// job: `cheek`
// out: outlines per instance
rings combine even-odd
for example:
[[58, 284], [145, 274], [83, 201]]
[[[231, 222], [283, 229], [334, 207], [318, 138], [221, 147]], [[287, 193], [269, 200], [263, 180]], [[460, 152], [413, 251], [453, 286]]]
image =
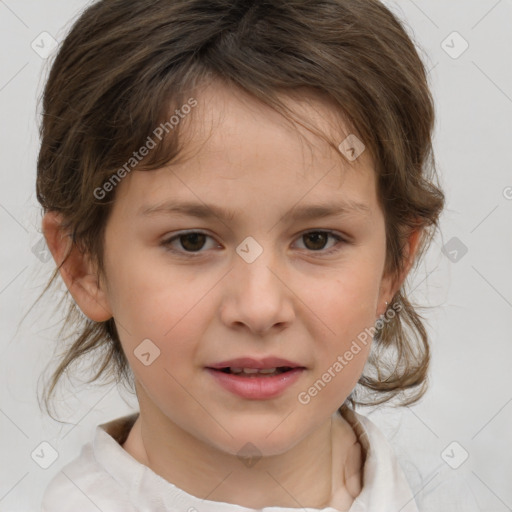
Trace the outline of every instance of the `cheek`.
[[322, 333], [316, 335], [323, 340], [316, 344], [317, 365], [314, 370], [312, 382], [320, 381], [318, 385], [323, 389], [320, 400], [326, 403], [350, 392], [359, 379], [371, 349], [378, 294], [377, 272], [369, 267], [359, 267], [338, 272], [336, 277], [328, 278], [313, 282], [308, 287], [304, 302], [314, 313], [310, 318], [315, 318], [316, 332], [321, 328]]
[[195, 314], [194, 309], [206, 295], [210, 287], [212, 279], [205, 276], [201, 277], [190, 271], [185, 271], [177, 265], [156, 265], [152, 262], [145, 262], [143, 257], [131, 256], [127, 255], [112, 271], [113, 306], [114, 316], [133, 326], [134, 330], [143, 329], [145, 325], [156, 337], [161, 337], [180, 323], [181, 319]]
[[[197, 342], [204, 327], [202, 323], [208, 318], [207, 310], [209, 306], [207, 294], [212, 285], [209, 281], [200, 283], [198, 279], [191, 283], [187, 275], [175, 268], [169, 268], [169, 272], [165, 272], [161, 269], [148, 269], [139, 261], [138, 265], [120, 264], [112, 274], [112, 309], [123, 348], [135, 372], [140, 363], [135, 357], [143, 340], [150, 339], [151, 343], [145, 342], [151, 351], [159, 353], [155, 363], [171, 370], [185, 368], [184, 362], [192, 357]], [[152, 347], [152, 342], [157, 348]]]
[[338, 339], [345, 339], [356, 335], [367, 327], [374, 325], [375, 319], [375, 313], [378, 303], [379, 284], [378, 273], [371, 265], [354, 265], [349, 267], [333, 270], [321, 279], [310, 279], [304, 290], [303, 301], [325, 324], [326, 332]]

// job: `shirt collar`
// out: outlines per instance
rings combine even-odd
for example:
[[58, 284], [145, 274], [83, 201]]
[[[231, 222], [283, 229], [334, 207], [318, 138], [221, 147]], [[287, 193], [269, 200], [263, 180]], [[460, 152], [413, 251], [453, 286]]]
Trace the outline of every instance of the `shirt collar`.
[[[130, 500], [146, 512], [164, 512], [170, 510], [190, 510], [194, 507], [202, 512], [249, 512], [253, 509], [229, 503], [203, 500], [188, 493], [164, 479], [130, 455], [122, 446], [139, 413], [134, 413], [97, 426], [93, 445], [94, 454], [99, 464], [113, 477], [129, 496]], [[368, 512], [376, 510], [380, 512], [418, 512], [410, 487], [386, 438], [370, 419], [344, 406], [340, 412], [352, 427], [362, 448], [364, 461], [362, 489], [348, 512]], [[259, 509], [263, 512], [296, 512], [297, 508], [276, 507], [272, 506]], [[337, 508], [327, 507], [322, 509], [308, 508], [300, 509], [309, 512], [337, 512]]]

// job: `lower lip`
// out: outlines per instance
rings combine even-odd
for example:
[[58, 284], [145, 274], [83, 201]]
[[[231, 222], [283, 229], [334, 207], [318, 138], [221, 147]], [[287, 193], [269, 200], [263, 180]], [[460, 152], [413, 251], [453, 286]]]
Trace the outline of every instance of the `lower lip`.
[[305, 369], [303, 368], [296, 368], [287, 372], [272, 376], [246, 377], [227, 373], [209, 368], [206, 368], [219, 384], [227, 390], [237, 395], [247, 399], [262, 400], [276, 397], [282, 393], [286, 389], [296, 382]]

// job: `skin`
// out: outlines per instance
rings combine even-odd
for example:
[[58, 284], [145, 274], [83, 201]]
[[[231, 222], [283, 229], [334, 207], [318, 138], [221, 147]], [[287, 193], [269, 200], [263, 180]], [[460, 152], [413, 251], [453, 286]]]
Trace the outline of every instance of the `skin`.
[[[118, 185], [112, 214], [107, 223], [105, 242], [105, 276], [100, 275], [86, 256], [73, 249], [60, 274], [81, 310], [92, 320], [101, 321], [114, 317], [126, 356], [135, 375], [140, 414], [123, 448], [165, 479], [197, 497], [257, 508], [268, 506], [324, 507], [335, 491], [347, 510], [361, 488], [361, 448], [350, 425], [336, 411], [357, 384], [370, 350], [370, 342], [306, 405], [299, 403], [296, 396], [309, 388], [349, 347], [358, 334], [373, 326], [407, 275], [417, 249], [418, 231], [412, 233], [406, 246], [407, 266], [397, 282], [383, 274], [385, 259], [385, 222], [377, 200], [376, 180], [368, 151], [349, 164], [322, 140], [301, 129], [309, 145], [277, 113], [239, 91], [214, 83], [197, 94], [198, 106], [183, 122], [187, 134], [187, 160], [149, 172], [132, 172]], [[254, 356], [277, 355], [307, 367], [297, 382], [275, 399], [250, 401], [232, 394], [218, 386], [204, 367], [223, 360], [247, 355]], [[139, 216], [139, 210], [166, 200], [185, 200], [228, 207], [239, 212], [232, 220], [203, 219], [167, 213]], [[305, 94], [290, 101], [293, 108], [341, 143], [348, 133], [341, 133], [327, 100]], [[347, 198], [367, 204], [369, 212], [283, 222], [282, 216], [296, 206], [339, 201]], [[43, 230], [55, 261], [60, 263], [70, 240], [59, 229], [61, 218], [51, 211], [43, 218]], [[234, 249], [249, 235], [264, 249], [255, 262], [247, 263]], [[148, 337], [161, 353], [148, 367], [142, 364], [133, 352]], [[262, 458], [248, 468], [236, 454], [248, 441], [256, 446]], [[171, 252], [161, 243], [182, 230], [198, 230], [210, 236], [200, 239], [176, 238], [170, 246], [180, 253]], [[318, 242], [306, 233], [330, 229], [347, 241], [339, 242], [332, 236]], [[326, 254], [334, 246], [340, 250]]]

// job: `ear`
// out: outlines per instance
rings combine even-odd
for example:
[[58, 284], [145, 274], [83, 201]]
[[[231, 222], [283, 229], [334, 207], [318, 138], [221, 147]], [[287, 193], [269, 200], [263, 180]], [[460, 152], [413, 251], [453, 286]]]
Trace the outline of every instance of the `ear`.
[[388, 306], [386, 306], [385, 301], [390, 302], [402, 285], [408, 274], [415, 260], [416, 255], [419, 248], [419, 243], [421, 239], [421, 234], [424, 228], [420, 227], [412, 230], [407, 239], [404, 249], [404, 259], [405, 261], [403, 269], [398, 279], [394, 278], [391, 276], [383, 276], [379, 293], [377, 317], [385, 313]]
[[99, 322], [109, 320], [112, 316], [104, 288], [94, 267], [88, 255], [81, 252], [72, 239], [70, 233], [65, 233], [62, 225], [63, 219], [62, 215], [56, 212], [49, 212], [44, 215], [42, 222], [42, 229], [49, 249], [57, 265], [61, 264], [69, 250], [72, 250], [66, 260], [59, 269], [62, 278], [75, 301], [83, 313], [93, 321]]

